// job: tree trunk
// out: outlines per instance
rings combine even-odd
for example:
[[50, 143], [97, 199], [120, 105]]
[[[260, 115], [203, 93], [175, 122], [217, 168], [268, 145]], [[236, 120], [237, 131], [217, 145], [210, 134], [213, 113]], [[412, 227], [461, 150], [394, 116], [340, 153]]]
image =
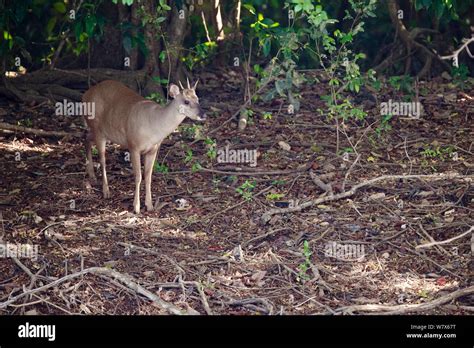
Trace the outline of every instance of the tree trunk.
[[159, 38], [158, 33], [154, 19], [156, 19], [156, 10], [153, 0], [142, 0], [139, 5], [143, 6], [146, 13], [151, 15], [152, 19], [146, 23], [144, 28], [145, 34], [145, 43], [148, 50], [148, 54], [145, 60], [145, 70], [149, 78], [146, 80], [144, 91], [144, 95], [148, 95], [153, 93], [157, 93], [163, 97], [163, 91], [161, 85], [154, 81], [153, 82], [153, 77], [160, 78], [160, 72], [158, 63], [159, 47]]
[[224, 25], [222, 15], [221, 0], [214, 0], [214, 12], [216, 27], [217, 34], [216, 39], [218, 52], [217, 55], [216, 62], [218, 66], [225, 66], [225, 41], [226, 37], [224, 31]]
[[169, 78], [169, 82], [178, 83], [176, 82], [186, 80], [186, 75], [180, 60], [183, 55], [183, 44], [185, 35], [188, 25], [189, 10], [184, 3], [181, 9], [174, 5], [172, 7], [170, 18], [167, 28], [167, 42], [164, 47], [167, 51], [167, 56], [165, 60], [161, 65], [161, 73], [163, 77]]

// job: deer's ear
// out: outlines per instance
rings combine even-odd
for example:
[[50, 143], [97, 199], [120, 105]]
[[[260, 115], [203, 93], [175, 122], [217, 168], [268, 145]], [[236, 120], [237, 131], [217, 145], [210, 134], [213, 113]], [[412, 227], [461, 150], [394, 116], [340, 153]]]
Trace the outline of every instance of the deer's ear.
[[171, 84], [169, 88], [169, 96], [174, 99], [175, 98], [180, 94], [180, 91], [178, 86], [174, 84]]

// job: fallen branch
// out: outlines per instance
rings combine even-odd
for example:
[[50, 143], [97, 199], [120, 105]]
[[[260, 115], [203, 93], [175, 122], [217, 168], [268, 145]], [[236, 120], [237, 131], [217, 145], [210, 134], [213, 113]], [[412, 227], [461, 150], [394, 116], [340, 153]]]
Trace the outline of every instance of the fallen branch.
[[67, 136], [80, 137], [84, 136], [82, 135], [84, 134], [77, 132], [51, 131], [47, 131], [45, 130], [26, 127], [22, 126], [14, 125], [8, 123], [2, 122], [0, 122], [0, 129], [16, 131], [20, 132], [33, 134], [41, 136], [46, 136], [63, 137]]
[[474, 285], [466, 288], [458, 290], [446, 295], [439, 297], [439, 298], [429, 302], [418, 304], [410, 304], [396, 305], [392, 306], [388, 305], [368, 304], [364, 305], [356, 305], [337, 308], [335, 312], [342, 313], [365, 312], [377, 312], [377, 314], [391, 315], [430, 310], [463, 296], [469, 295], [474, 293]]
[[0, 303], [0, 309], [3, 309], [14, 303], [23, 297], [43, 291], [75, 278], [88, 274], [105, 275], [121, 282], [129, 288], [151, 300], [156, 306], [173, 314], [180, 315], [184, 314], [184, 311], [170, 303], [164, 301], [160, 298], [134, 281], [132, 277], [123, 274], [111, 269], [103, 267], [91, 267], [75, 273], [70, 274], [45, 285], [37, 288], [26, 291], [4, 302]]
[[116, 244], [118, 244], [119, 245], [129, 249], [130, 250], [137, 250], [148, 253], [154, 255], [159, 256], [163, 256], [163, 254], [158, 252], [154, 250], [149, 249], [134, 245], [130, 243], [126, 243], [120, 242]]
[[307, 171], [310, 167], [310, 165], [306, 165], [304, 166], [296, 169], [286, 170], [264, 171], [247, 171], [249, 172], [241, 171], [224, 171], [216, 169], [202, 168], [199, 170], [206, 172], [228, 175], [241, 175], [245, 176], [264, 175], [285, 175], [297, 173]]
[[[272, 315], [274, 311], [274, 308], [270, 301], [264, 298], [258, 297], [260, 298], [250, 298], [239, 300], [233, 300], [226, 303], [224, 303], [230, 306], [241, 306], [250, 308], [257, 311], [261, 311], [265, 313], [265, 314]], [[257, 303], [258, 305], [258, 303], [262, 304], [267, 308], [263, 308], [253, 305]]]
[[361, 155], [359, 154], [358, 153], [357, 157], [348, 170], [345, 175], [344, 180], [342, 186], [342, 191], [345, 191], [346, 183], [349, 176], [354, 167], [360, 159]]
[[292, 229], [287, 227], [283, 227], [271, 231], [262, 235], [260, 235], [242, 243], [242, 247], [246, 247], [252, 243], [258, 241], [259, 241], [275, 234], [281, 231], [289, 230], [291, 231]]
[[331, 184], [327, 184], [322, 181], [313, 171], [310, 171], [309, 174], [314, 184], [320, 188], [325, 192], [326, 192], [330, 195], [334, 194], [333, 193], [333, 190]]
[[474, 231], [474, 226], [471, 226], [469, 230], [457, 236], [443, 241], [438, 241], [440, 242], [435, 241], [428, 243], [419, 245], [415, 247], [415, 249], [426, 248], [433, 246], [447, 244], [453, 241], [461, 238], [469, 234]]
[[287, 208], [278, 208], [272, 209], [264, 213], [261, 218], [261, 223], [266, 224], [274, 214], [283, 214], [287, 213], [298, 212], [310, 207], [324, 203], [338, 200], [352, 196], [361, 188], [372, 185], [381, 181], [392, 180], [412, 179], [425, 180], [435, 180], [458, 179], [473, 181], [474, 177], [473, 175], [461, 175], [457, 173], [449, 173], [445, 174], [415, 175], [385, 175], [368, 180], [353, 186], [350, 190], [334, 195], [322, 197], [308, 201], [296, 206]]
[[190, 285], [196, 288], [200, 296], [202, 304], [205, 310], [208, 315], [214, 315], [211, 309], [207, 300], [207, 298], [203, 289], [203, 285], [196, 281], [183, 281], [183, 284], [186, 285]]

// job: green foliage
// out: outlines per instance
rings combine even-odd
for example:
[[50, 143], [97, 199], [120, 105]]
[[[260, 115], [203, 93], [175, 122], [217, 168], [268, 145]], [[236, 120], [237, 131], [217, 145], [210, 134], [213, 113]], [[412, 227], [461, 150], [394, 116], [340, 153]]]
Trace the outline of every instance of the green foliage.
[[451, 74], [453, 78], [453, 82], [459, 87], [464, 90], [467, 86], [466, 87], [466, 82], [470, 74], [469, 69], [465, 64], [459, 64], [459, 68], [454, 66], [452, 68]]
[[166, 101], [163, 96], [160, 93], [154, 92], [144, 98], [155, 101], [157, 103], [162, 105], [166, 103]]
[[241, 111], [242, 116], [245, 116], [247, 119], [249, 124], [251, 124], [253, 120], [252, 120], [254, 113], [254, 111], [250, 109], [244, 108]]
[[255, 187], [256, 183], [257, 182], [253, 181], [246, 180], [242, 185], [237, 188], [236, 187], [236, 192], [240, 194], [243, 198], [247, 200], [251, 200], [252, 198], [252, 192]]
[[193, 156], [193, 151], [190, 149], [189, 148], [186, 152], [186, 157], [185, 155], [184, 161], [185, 163], [189, 163], [189, 162], [193, 161], [194, 155]]
[[207, 149], [206, 155], [212, 160], [216, 158], [217, 156], [217, 152], [216, 148], [217, 144], [215, 139], [212, 139], [208, 137], [206, 137], [206, 139], [204, 141], [206, 145]]
[[354, 149], [351, 147], [344, 147], [346, 148], [339, 149], [339, 151], [337, 153], [338, 156], [340, 156], [346, 153], [354, 153]]
[[189, 70], [193, 70], [197, 66], [203, 66], [211, 61], [211, 59], [215, 54], [217, 50], [217, 43], [214, 41], [206, 41], [206, 42], [198, 44], [189, 50], [189, 54], [182, 59], [184, 63], [185, 63]]
[[72, 47], [72, 51], [77, 55], [88, 51], [90, 43], [89, 40], [92, 39], [99, 41], [104, 32], [105, 20], [104, 16], [97, 14], [98, 3], [87, 3], [82, 6], [83, 10], [75, 14], [75, 18], [72, 22], [72, 28], [76, 41], [75, 46]]
[[[332, 88], [358, 92], [363, 84], [359, 67], [363, 64], [363, 55], [359, 54], [362, 46], [370, 58], [387, 41], [382, 39], [392, 27], [383, 1], [376, 12], [371, 0], [333, 1], [311, 0], [289, 0], [281, 1], [245, 0], [242, 4], [242, 15], [241, 28], [246, 48], [247, 43], [253, 47], [251, 61], [260, 82], [271, 81], [267, 100], [277, 97], [283, 97], [298, 110], [298, 88], [304, 80], [295, 67], [321, 67], [331, 73]], [[148, 55], [145, 39], [146, 26], [151, 25], [158, 30], [156, 40], [161, 40], [163, 49], [159, 54], [159, 61], [164, 62], [169, 55], [167, 41], [174, 39], [167, 37], [169, 12], [174, 5], [180, 8], [185, 4], [182, 0], [174, 2], [165, 0], [153, 1], [154, 7], [152, 11], [136, 0], [91, 0], [77, 1], [55, 0], [32, 0], [14, 1], [4, 1], [0, 15], [0, 53], [8, 70], [14, 70], [13, 59], [20, 56], [22, 66], [35, 69], [51, 63], [61, 42], [63, 57], [72, 53], [79, 55], [87, 53], [91, 42], [102, 40], [106, 21], [108, 25], [121, 29], [123, 49], [128, 54], [137, 47], [143, 56]], [[401, 4], [405, 12], [411, 12], [404, 20], [407, 27], [429, 27], [433, 21], [439, 22], [439, 32], [449, 32], [446, 27], [455, 22], [458, 40], [469, 32], [469, 17], [474, 4], [474, 0], [412, 0]], [[211, 39], [210, 43], [206, 38], [199, 11], [190, 12], [188, 20], [192, 22], [191, 35], [187, 35], [185, 42], [186, 49], [180, 57], [189, 70], [207, 64], [212, 64], [217, 48], [215, 27], [212, 23], [208, 23]], [[128, 22], [117, 23], [115, 17], [109, 14], [111, 4], [130, 6], [137, 5], [139, 22], [136, 26]], [[227, 23], [234, 6], [229, 2], [221, 2], [223, 16]], [[235, 54], [235, 47], [224, 47], [231, 59]], [[365, 23], [379, 29], [364, 33]], [[81, 3], [73, 19], [69, 13]], [[295, 17], [288, 20], [288, 9], [292, 9]], [[231, 34], [233, 30], [226, 25], [224, 29], [225, 34]], [[374, 20], [366, 21], [367, 17], [373, 17], [376, 13], [378, 17]], [[463, 81], [461, 72], [459, 83]], [[346, 10], [345, 16], [339, 14]], [[334, 108], [333, 113], [341, 111]]]
[[19, 121], [16, 123], [20, 126], [28, 127], [32, 127], [33, 124], [30, 118], [26, 118], [24, 119]]
[[167, 165], [158, 163], [156, 160], [153, 167], [154, 172], [164, 173], [168, 173], [169, 171], [169, 169]]
[[446, 157], [452, 157], [452, 156], [454, 152], [454, 147], [450, 146], [444, 146], [446, 147], [439, 146], [435, 146], [425, 145], [423, 150], [421, 151], [421, 155], [426, 159], [436, 160], [438, 159], [442, 161], [446, 160]]
[[405, 75], [401, 75], [403, 76], [391, 76], [388, 80], [389, 85], [396, 90], [404, 93], [409, 95], [413, 95], [413, 84], [414, 80], [413, 77]]
[[193, 173], [200, 171], [202, 168], [201, 164], [197, 161], [194, 163], [193, 164], [191, 168]]
[[376, 0], [349, 1], [352, 9], [347, 11], [343, 21], [348, 22], [348, 31], [330, 28], [339, 21], [331, 18], [321, 5], [314, 6], [311, 1], [301, 0], [292, 0], [285, 3], [285, 7], [292, 9], [297, 14], [301, 13], [297, 20], [305, 21], [306, 25], [295, 31], [291, 26], [284, 34], [279, 37], [283, 53], [287, 67], [286, 71], [290, 71], [290, 75], [282, 83], [285, 89], [289, 89], [290, 77], [295, 76], [294, 72], [295, 62], [302, 51], [309, 51], [325, 72], [329, 79], [330, 94], [321, 98], [326, 102], [326, 110], [319, 109], [321, 113], [325, 113], [329, 119], [336, 118], [345, 120], [350, 118], [363, 119], [367, 114], [361, 109], [354, 107], [348, 98], [343, 97], [342, 92], [346, 91], [359, 92], [364, 80], [357, 61], [366, 57], [363, 53], [354, 53], [350, 47], [355, 37], [364, 30], [364, 19], [375, 16]]
[[294, 9], [296, 14], [300, 12], [309, 12], [313, 11], [314, 7], [311, 0], [291, 0], [291, 2], [294, 6]]
[[382, 134], [387, 132], [391, 130], [392, 128], [392, 126], [390, 124], [391, 118], [392, 120], [392, 115], [382, 115], [379, 126], [375, 129], [375, 132], [379, 138], [383, 135]]
[[[134, 0], [121, 0], [121, 3], [124, 5], [131, 6], [133, 4]], [[118, 4], [118, 0], [113, 0], [111, 1], [115, 4]]]
[[132, 49], [136, 47], [142, 52], [145, 56], [148, 55], [148, 48], [146, 47], [145, 40], [143, 32], [139, 30], [140, 26], [133, 24], [129, 22], [125, 22], [120, 24], [120, 28], [122, 33], [123, 38], [122, 43], [124, 49], [127, 54], [130, 54]]
[[419, 11], [423, 9], [428, 11], [429, 15], [434, 15], [439, 20], [443, 15], [447, 15], [453, 19], [459, 19], [456, 9], [456, 0], [414, 0], [414, 6], [416, 11]]
[[309, 269], [311, 268], [311, 257], [312, 253], [309, 246], [309, 243], [306, 239], [303, 243], [303, 248], [302, 253], [304, 257], [303, 261], [300, 264], [298, 268], [299, 270], [298, 277], [298, 281], [304, 282], [310, 279], [309, 275], [307, 274]]
[[154, 82], [158, 84], [163, 86], [167, 86], [169, 82], [168, 79], [164, 78], [161, 78], [157, 76], [153, 76], [152, 79]]
[[282, 198], [286, 195], [285, 194], [279, 193], [270, 193], [266, 195], [266, 199], [271, 201], [273, 200], [277, 200]]
[[192, 150], [188, 148], [185, 153], [184, 163], [191, 166], [191, 169], [193, 173], [198, 171], [202, 169], [202, 167], [198, 160], [194, 157], [194, 154]]
[[200, 138], [201, 136], [202, 125], [196, 124], [189, 125], [185, 124], [184, 124], [180, 126], [180, 128], [187, 139], [195, 140]]

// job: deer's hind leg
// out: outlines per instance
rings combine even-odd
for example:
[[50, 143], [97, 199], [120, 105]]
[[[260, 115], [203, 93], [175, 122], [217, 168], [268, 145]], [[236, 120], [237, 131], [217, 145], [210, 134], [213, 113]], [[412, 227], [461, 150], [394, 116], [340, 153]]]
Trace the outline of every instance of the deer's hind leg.
[[110, 198], [110, 194], [107, 177], [106, 170], [106, 159], [105, 155], [106, 145], [106, 138], [99, 136], [96, 133], [95, 138], [95, 142], [99, 153], [101, 169], [102, 169], [103, 191], [103, 197], [106, 199]]
[[86, 154], [86, 171], [92, 183], [95, 184], [97, 181], [97, 179], [94, 172], [92, 154], [92, 146], [94, 143], [94, 136], [91, 131], [89, 131], [86, 136], [85, 142]]

